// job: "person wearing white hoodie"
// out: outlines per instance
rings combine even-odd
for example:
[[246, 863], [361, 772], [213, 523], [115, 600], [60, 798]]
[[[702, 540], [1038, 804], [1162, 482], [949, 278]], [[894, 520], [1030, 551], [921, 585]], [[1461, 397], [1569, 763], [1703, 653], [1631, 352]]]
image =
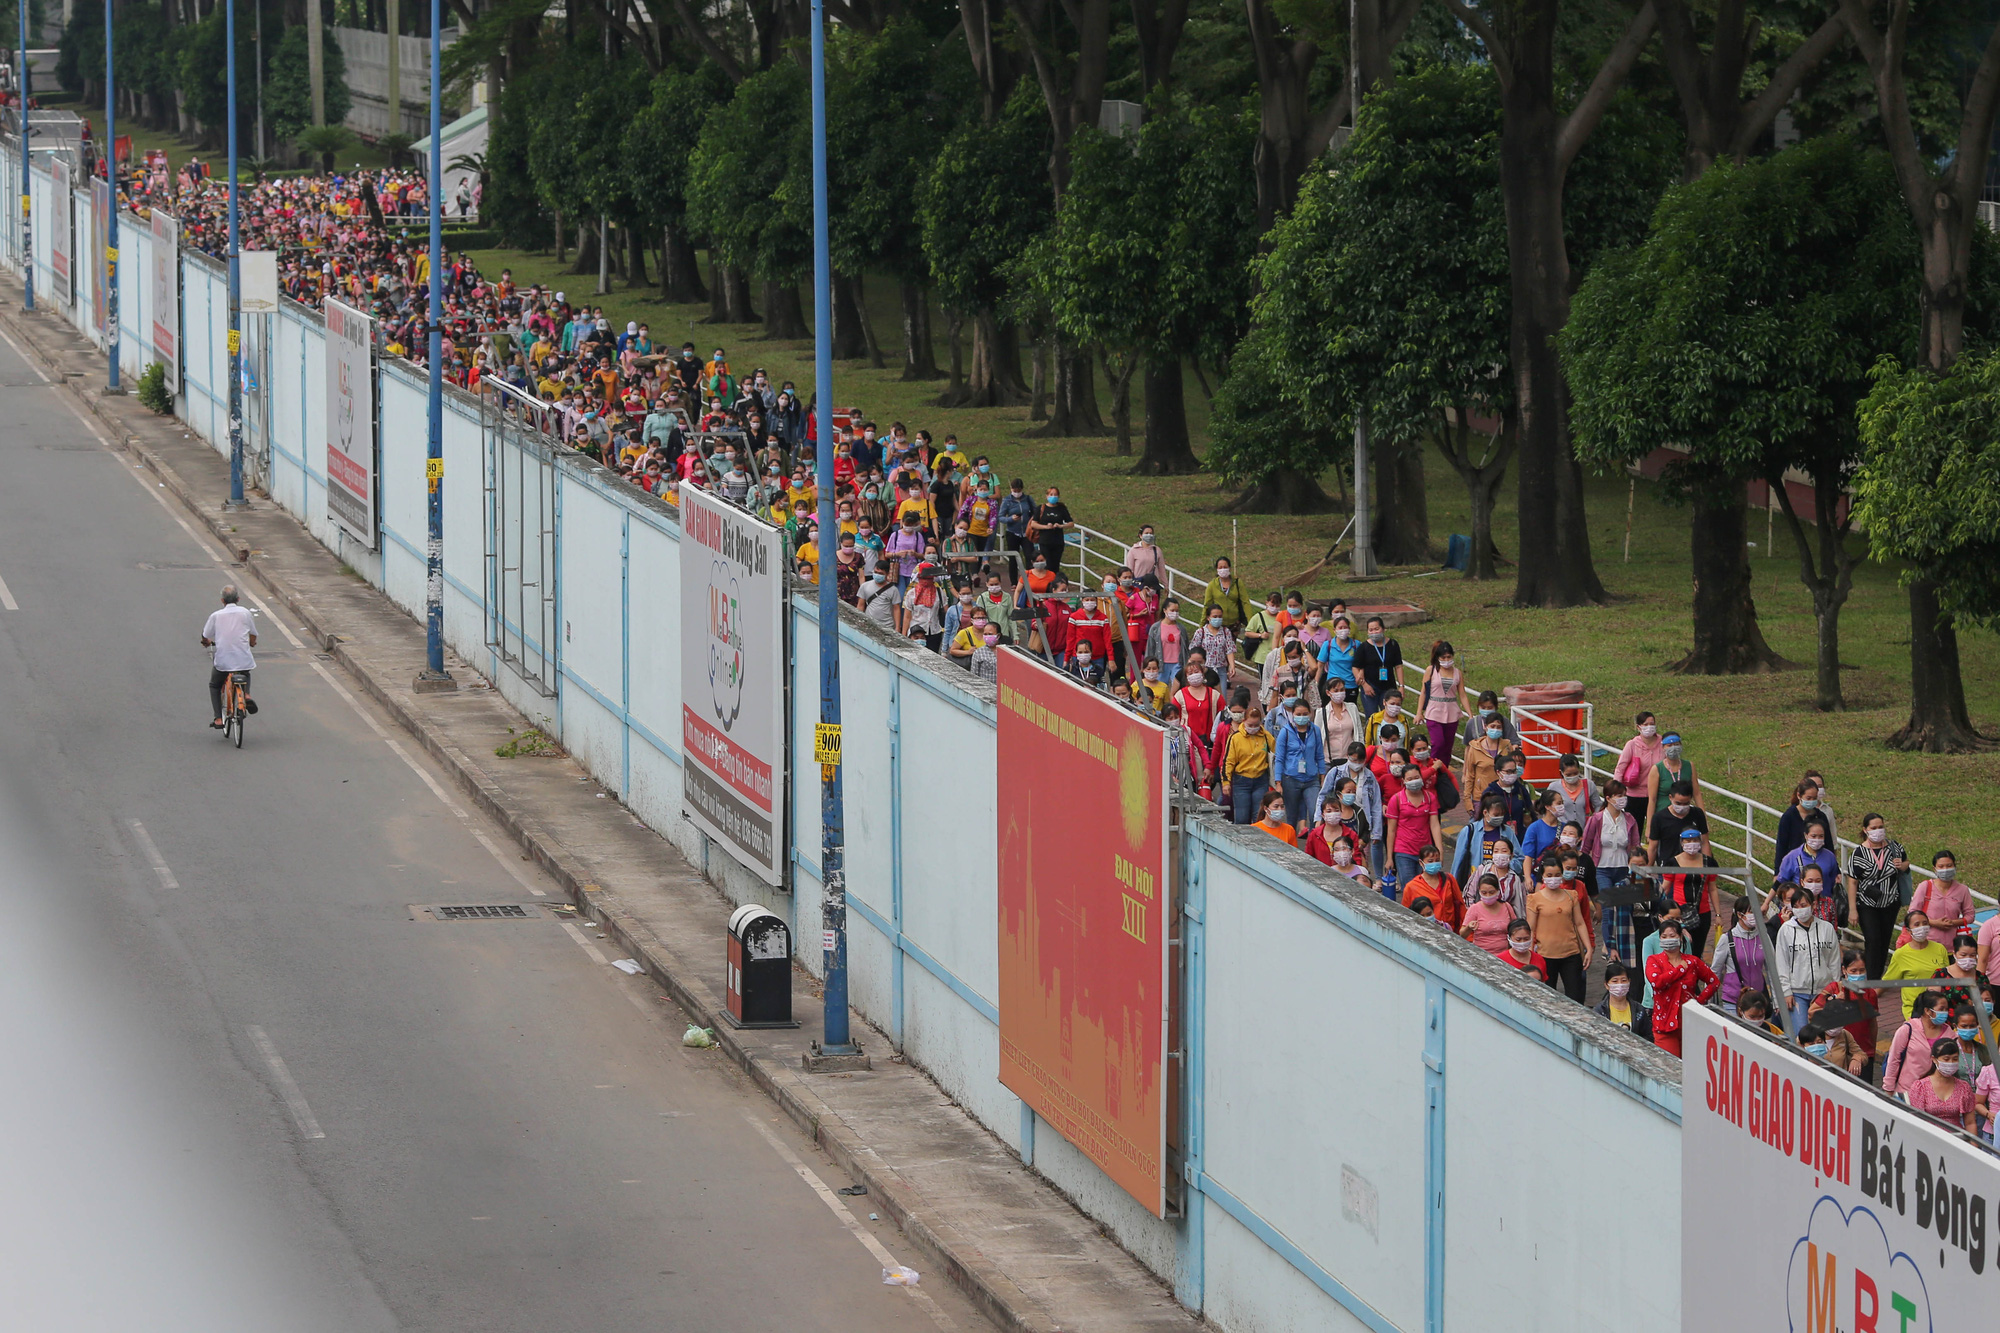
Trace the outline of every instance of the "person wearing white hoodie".
[[1807, 1009], [1817, 992], [1840, 977], [1841, 953], [1839, 934], [1833, 923], [1817, 915], [1815, 895], [1811, 891], [1796, 887], [1786, 892], [1787, 916], [1778, 932], [1775, 948], [1782, 992], [1788, 997], [1797, 1029], [1807, 1021]]

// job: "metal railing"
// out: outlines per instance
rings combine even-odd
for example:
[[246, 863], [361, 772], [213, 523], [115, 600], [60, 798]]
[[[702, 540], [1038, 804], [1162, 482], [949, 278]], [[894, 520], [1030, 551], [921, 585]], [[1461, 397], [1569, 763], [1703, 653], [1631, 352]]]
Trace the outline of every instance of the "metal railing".
[[[1769, 888], [1777, 879], [1776, 831], [1784, 811], [1703, 778], [1698, 783], [1702, 807], [1710, 825], [1710, 848], [1740, 849], [1754, 882], [1759, 871], [1764, 877], [1760, 887]], [[1565, 727], [1546, 716], [1550, 712], [1582, 705], [1516, 705], [1508, 712], [1521, 736], [1524, 758], [1545, 757], [1569, 752], [1540, 736], [1552, 736], [1572, 743], [1591, 781], [1613, 776], [1620, 750], [1596, 742], [1587, 722], [1584, 731]], [[1858, 843], [1836, 834], [1834, 841], [1839, 874], [1843, 876]], [[1404, 663], [1405, 690], [1420, 689], [1422, 673], [1414, 664]], [[1976, 909], [2000, 906], [1993, 896], [1969, 889]], [[1464, 708], [1476, 708], [1478, 691], [1463, 684]], [[1912, 864], [1912, 881], [1933, 879], [1928, 872]], [[1521, 726], [1524, 718], [1532, 721], [1532, 731]]]
[[[1114, 575], [1125, 563], [1130, 544], [1078, 523], [1067, 538], [1063, 568], [1076, 586], [1096, 591], [1106, 574]], [[1179, 618], [1185, 624], [1196, 624], [1208, 581], [1162, 562], [1165, 577], [1161, 579], [1162, 609], [1167, 598], [1178, 599], [1184, 611]]]

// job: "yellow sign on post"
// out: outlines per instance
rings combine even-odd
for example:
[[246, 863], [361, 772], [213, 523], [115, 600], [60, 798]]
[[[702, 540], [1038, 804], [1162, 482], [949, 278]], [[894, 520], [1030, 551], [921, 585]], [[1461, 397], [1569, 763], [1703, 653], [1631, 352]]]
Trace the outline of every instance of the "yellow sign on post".
[[442, 458], [426, 458], [426, 478], [433, 481], [440, 480], [444, 474], [444, 463]]
[[841, 758], [841, 724], [815, 723], [814, 758], [823, 768], [839, 766]]
[[227, 340], [228, 353], [234, 355], [238, 353], [240, 348], [240, 330], [229, 330]]

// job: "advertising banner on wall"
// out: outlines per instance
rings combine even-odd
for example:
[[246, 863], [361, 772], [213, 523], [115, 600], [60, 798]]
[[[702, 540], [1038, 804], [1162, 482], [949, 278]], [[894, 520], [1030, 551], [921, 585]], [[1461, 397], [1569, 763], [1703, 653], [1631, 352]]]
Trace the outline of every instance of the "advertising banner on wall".
[[330, 298], [324, 302], [325, 330], [326, 491], [329, 517], [371, 550], [376, 544], [374, 487], [376, 454], [371, 321], [364, 313]]
[[92, 275], [91, 328], [100, 335], [108, 334], [108, 236], [112, 204], [109, 182], [94, 176], [91, 180], [92, 204], [92, 225], [90, 269]]
[[150, 227], [153, 239], [151, 285], [151, 337], [156, 359], [165, 364], [169, 389], [177, 395], [180, 390], [179, 306], [178, 223], [160, 208], [151, 210]]
[[770, 885], [780, 885], [788, 853], [783, 824], [786, 767], [785, 746], [782, 531], [704, 493], [691, 489], [681, 497], [681, 568], [684, 797], [689, 817]]
[[1794, 1333], [1940, 1333], [1993, 1327], [2000, 1284], [1993, 1247], [2000, 1239], [2000, 1158], [1905, 1106], [1876, 1095], [1800, 1052], [1760, 1038], [1709, 1009], [1693, 1005], [1683, 1010], [1682, 1235], [1682, 1328], [1690, 1333], [1729, 1329], [1790, 1330]]
[[1157, 1217], [1165, 1214], [1168, 1099], [1164, 1074], [1169, 1018], [1167, 766], [1164, 730], [1017, 650], [1004, 650], [1000, 657], [997, 745], [1000, 1074], [1003, 1083]]
[[51, 159], [51, 182], [52, 214], [50, 226], [50, 255], [56, 296], [65, 305], [74, 304], [74, 269], [73, 265], [74, 229], [72, 173], [66, 161], [57, 155]]

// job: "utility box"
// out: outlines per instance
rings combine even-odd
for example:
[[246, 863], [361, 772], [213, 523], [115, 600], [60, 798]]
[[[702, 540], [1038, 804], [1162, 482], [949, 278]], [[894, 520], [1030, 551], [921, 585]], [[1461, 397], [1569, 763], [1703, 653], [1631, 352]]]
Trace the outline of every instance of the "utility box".
[[792, 1016], [792, 945], [790, 929], [784, 919], [760, 905], [750, 904], [739, 908], [730, 918], [727, 934], [726, 1020], [737, 1028], [783, 1028], [800, 1026]]

